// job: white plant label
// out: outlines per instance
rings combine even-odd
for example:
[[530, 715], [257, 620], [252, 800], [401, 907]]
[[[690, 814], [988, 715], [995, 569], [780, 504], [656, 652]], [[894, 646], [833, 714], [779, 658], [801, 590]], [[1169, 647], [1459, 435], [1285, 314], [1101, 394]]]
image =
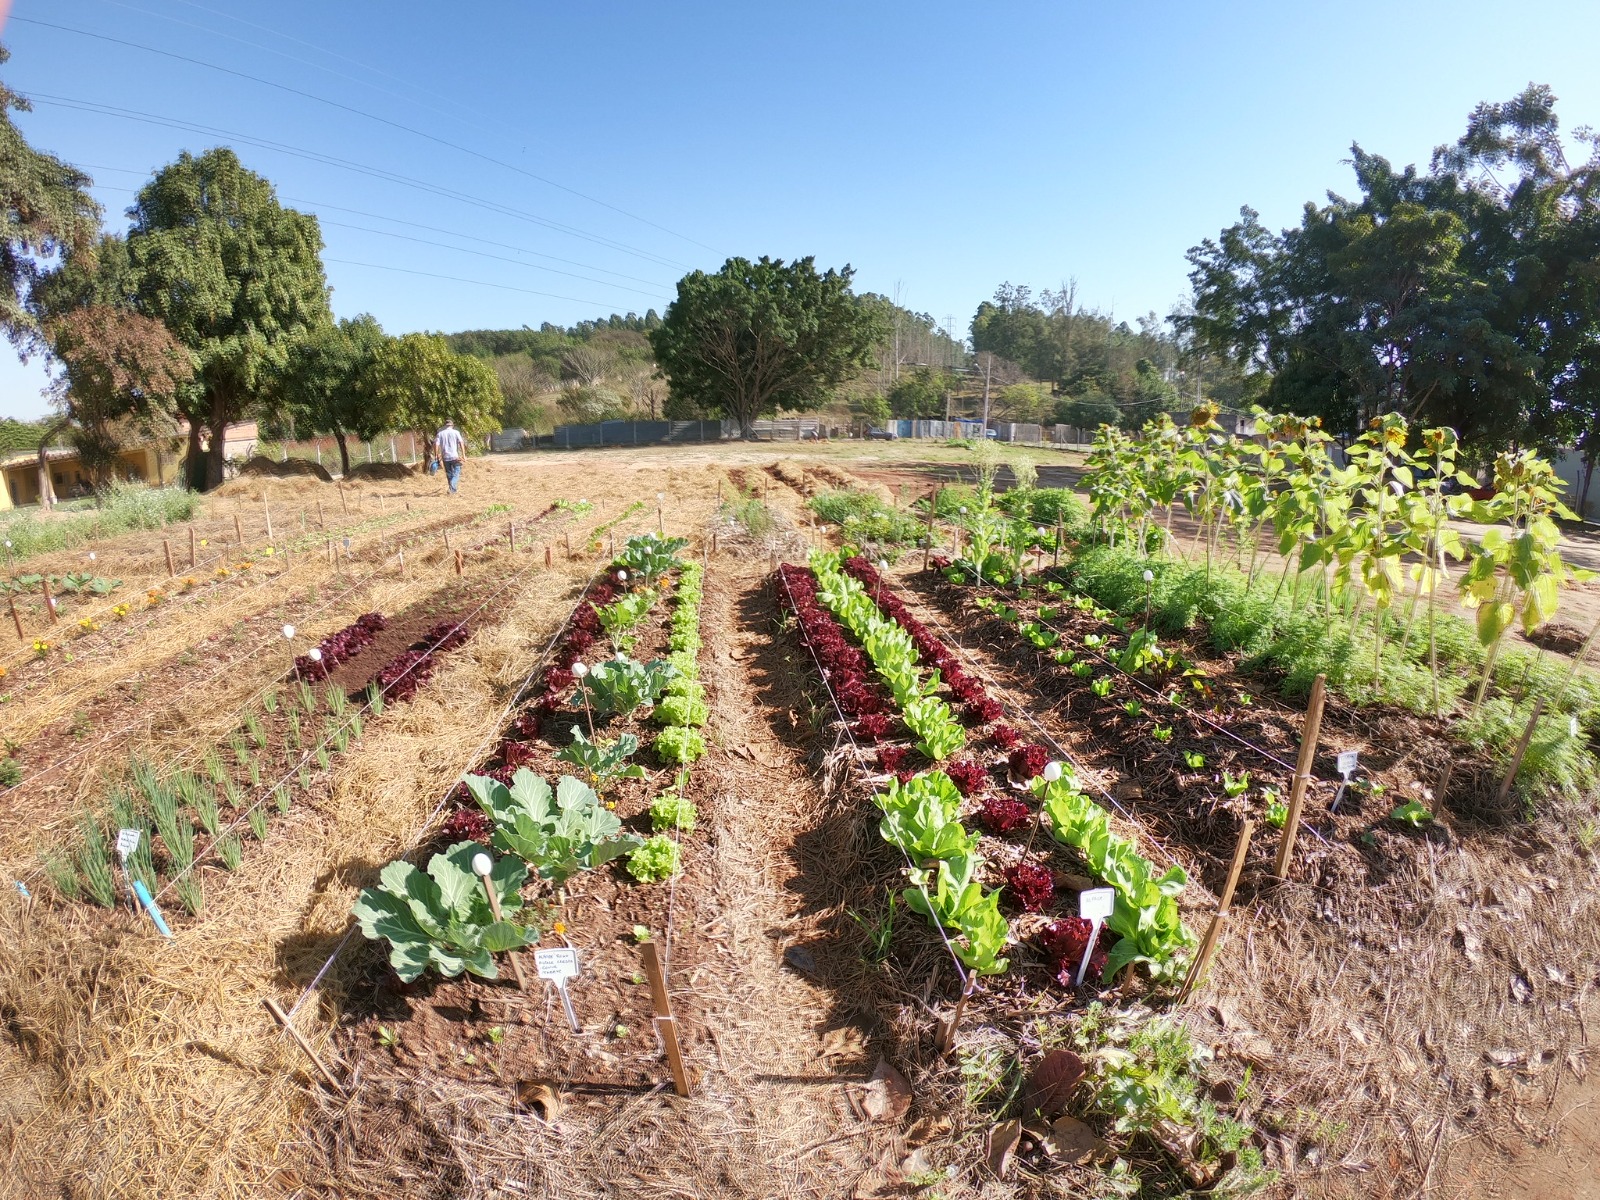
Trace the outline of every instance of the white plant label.
[[1348, 780], [1357, 769], [1359, 759], [1357, 751], [1352, 750], [1338, 753], [1336, 760], [1336, 770]]
[[137, 829], [123, 829], [119, 831], [116, 843], [116, 850], [119, 858], [125, 861], [129, 855], [137, 849], [141, 835], [141, 831]]
[[1083, 958], [1075, 978], [1075, 986], [1081, 986], [1087, 971], [1090, 959], [1097, 944], [1103, 921], [1110, 916], [1114, 908], [1116, 894], [1114, 888], [1098, 888], [1084, 891], [1079, 894], [1079, 914], [1081, 918], [1089, 920], [1092, 927]]
[[579, 975], [578, 955], [576, 950], [571, 948], [538, 949], [534, 953], [536, 970], [539, 977], [550, 981], [563, 988], [568, 980]]

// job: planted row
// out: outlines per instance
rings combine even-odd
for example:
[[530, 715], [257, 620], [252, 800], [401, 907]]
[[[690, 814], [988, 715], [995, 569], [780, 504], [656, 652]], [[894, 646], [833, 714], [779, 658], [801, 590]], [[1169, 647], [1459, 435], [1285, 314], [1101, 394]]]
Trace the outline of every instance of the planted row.
[[704, 736], [700, 731], [709, 717], [704, 687], [699, 681], [698, 653], [701, 647], [699, 616], [703, 593], [703, 569], [697, 562], [684, 566], [679, 578], [669, 636], [669, 663], [676, 673], [666, 684], [663, 697], [654, 714], [655, 720], [664, 727], [655, 739], [655, 750], [663, 760], [680, 765], [693, 763], [705, 754]]
[[342, 629], [323, 638], [316, 648], [295, 658], [293, 668], [295, 677], [314, 682], [329, 678], [333, 670], [368, 646], [388, 625], [387, 619], [379, 612], [365, 613]]

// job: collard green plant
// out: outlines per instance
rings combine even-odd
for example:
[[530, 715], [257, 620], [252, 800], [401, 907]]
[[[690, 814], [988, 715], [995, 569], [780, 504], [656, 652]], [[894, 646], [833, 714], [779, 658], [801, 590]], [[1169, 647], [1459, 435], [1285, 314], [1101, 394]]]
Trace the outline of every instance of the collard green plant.
[[612, 783], [621, 779], [639, 779], [645, 776], [643, 767], [628, 761], [638, 751], [639, 739], [631, 733], [625, 733], [614, 739], [597, 738], [592, 742], [585, 737], [580, 727], [574, 725], [571, 729], [573, 739], [571, 743], [557, 752], [555, 756], [558, 760], [576, 765], [582, 772], [585, 782], [598, 793], [603, 795]]
[[594, 666], [578, 684], [576, 702], [581, 705], [586, 701], [597, 716], [619, 715], [626, 716], [642, 706], [654, 704], [678, 670], [671, 663], [659, 659], [643, 664], [629, 658], [616, 658]]
[[637, 638], [633, 631], [648, 614], [654, 605], [658, 595], [652, 590], [648, 590], [627, 594], [610, 604], [597, 608], [595, 612], [600, 624], [610, 641], [614, 652], [621, 653], [631, 650]]
[[[430, 967], [449, 978], [467, 972], [490, 980], [499, 976], [494, 954], [518, 949], [538, 939], [537, 930], [505, 920], [495, 921], [482, 880], [472, 872], [472, 860], [484, 850], [478, 843], [465, 840], [432, 857], [425, 874], [401, 859], [384, 867], [378, 887], [364, 889], [352, 910], [365, 937], [389, 941], [389, 961], [402, 981], [411, 983]], [[499, 899], [502, 914], [514, 914], [522, 909], [520, 889], [527, 877], [527, 866], [515, 856], [505, 856], [496, 861], [487, 879]]]
[[618, 566], [641, 575], [648, 586], [662, 575], [680, 565], [677, 555], [689, 545], [687, 539], [678, 537], [663, 538], [654, 533], [645, 533], [630, 538], [615, 560]]
[[559, 887], [575, 872], [600, 867], [641, 845], [639, 837], [622, 832], [620, 820], [602, 805], [596, 793], [581, 780], [563, 775], [554, 790], [533, 771], [523, 768], [516, 772], [509, 787], [487, 776], [467, 775], [464, 781], [473, 798], [494, 824], [492, 844], [520, 856], [544, 879]]

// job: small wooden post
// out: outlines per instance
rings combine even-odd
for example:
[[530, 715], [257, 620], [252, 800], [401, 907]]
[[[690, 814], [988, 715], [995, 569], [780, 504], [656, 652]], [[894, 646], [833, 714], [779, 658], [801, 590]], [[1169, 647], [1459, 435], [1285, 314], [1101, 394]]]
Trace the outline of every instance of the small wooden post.
[[615, 546], [615, 534], [613, 533], [609, 535], [609, 556], [613, 561], [616, 557]]
[[189, 568], [194, 569], [197, 565], [196, 542], [196, 535], [195, 530], [191, 524], [188, 531], [189, 539]]
[[334, 551], [334, 544], [332, 539], [327, 539], [327, 556], [329, 564], [334, 564], [336, 561]]
[[1201, 981], [1218, 943], [1223, 924], [1230, 911], [1233, 896], [1245, 861], [1255, 825], [1254, 820], [1247, 817], [1244, 821], [1217, 910], [1197, 951], [1178, 995], [1178, 1002], [1183, 1002]]
[[507, 533], [508, 539], [508, 549], [513, 552], [515, 551], [514, 529], [514, 522], [508, 521]]
[[1060, 564], [1060, 552], [1064, 529], [1062, 516], [1058, 511], [1058, 519], [1055, 534], [1055, 542], [1053, 566], [1058, 568]]
[[339, 493], [344, 514], [348, 516], [349, 510], [348, 500], [344, 491], [341, 478], [338, 485]]
[[565, 532], [564, 536], [566, 556], [569, 560], [572, 558], [572, 549], [571, 545], [570, 532]]
[[175, 575], [175, 567], [169, 538], [163, 538], [163, 542], [165, 561], [167, 572], [169, 578]]
[[266, 537], [269, 542], [273, 540], [273, 529], [269, 502], [263, 497], [263, 506], [266, 530]]
[[42, 592], [47, 613], [52, 623], [56, 623], [59, 619], [56, 610], [56, 605], [51, 593], [48, 577], [43, 577], [41, 581]]
[[320, 498], [317, 501], [317, 516], [319, 528], [325, 529], [325, 520], [322, 502]]
[[723, 502], [723, 482], [720, 475], [717, 481], [717, 501], [719, 509]]
[[662, 506], [658, 505], [658, 533], [664, 537], [664, 519]]
[[26, 637], [23, 631], [19, 616], [16, 608], [14, 596], [8, 594], [7, 598], [10, 609], [10, 613], [14, 623], [19, 641], [27, 641]]
[[463, 572], [463, 554], [461, 550], [457, 549], [454, 554], [455, 575], [460, 576]]
[[1497, 797], [1497, 804], [1504, 804], [1508, 798], [1516, 776], [1532, 738], [1536, 725], [1542, 714], [1546, 699], [1541, 697], [1536, 703], [1526, 727], [1512, 758], [1509, 768], [1501, 784]]
[[307, 1040], [292, 1024], [289, 1017], [272, 997], [267, 997], [262, 1001], [273, 1017], [290, 1035], [315, 1066], [326, 1082], [338, 1093], [345, 1094], [346, 1090], [318, 1055]]
[[544, 548], [544, 554], [545, 566], [548, 568], [552, 566], [552, 548], [548, 542]]
[[448, 550], [452, 549], [450, 539], [449, 530], [447, 529], [443, 531], [443, 539], [445, 547]]
[[[488, 877], [482, 877], [481, 881], [487, 896], [490, 908], [496, 923], [504, 920], [500, 899], [493, 885]], [[515, 951], [507, 951], [510, 959], [519, 989], [527, 991], [527, 983], [521, 959]]]
[[717, 546], [718, 536], [715, 530], [713, 531], [711, 540], [710, 553], [714, 557], [717, 553]]
[[931, 553], [934, 537], [934, 528], [936, 515], [937, 487], [930, 490], [925, 552], [924, 556], [923, 569], [927, 570], [930, 565]]
[[1291, 794], [1288, 811], [1273, 871], [1274, 877], [1281, 880], [1286, 877], [1316, 750], [1325, 699], [1325, 675], [1319, 673], [1313, 682]]
[[239, 514], [235, 513], [233, 518], [237, 540], [241, 548], [244, 546], [245, 541], [242, 529], [242, 523]]
[[966, 1005], [976, 988], [978, 980], [977, 971], [969, 972], [960, 997], [950, 1018], [939, 1022], [937, 1037], [937, 1048], [940, 1054], [947, 1057], [954, 1050], [956, 1033]]
[[654, 941], [646, 941], [641, 948], [655, 1012], [655, 1027], [665, 1047], [676, 1093], [680, 1096], [689, 1095], [689, 1086], [678, 1037], [676, 1022], [672, 1013], [664, 976], [660, 962], [658, 948]]

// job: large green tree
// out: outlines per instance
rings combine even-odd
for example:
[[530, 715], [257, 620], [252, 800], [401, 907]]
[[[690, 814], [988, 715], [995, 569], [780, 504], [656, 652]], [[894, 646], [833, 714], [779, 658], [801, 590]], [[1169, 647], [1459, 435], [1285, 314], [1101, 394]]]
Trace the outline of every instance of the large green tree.
[[737, 420], [743, 437], [752, 437], [755, 419], [780, 411], [807, 411], [819, 407], [855, 372], [872, 364], [875, 347], [888, 334], [881, 307], [864, 303], [851, 290], [852, 268], [819, 273], [811, 256], [789, 263], [764, 257], [757, 261], [731, 257], [715, 275], [698, 270], [682, 278], [659, 328], [650, 331], [650, 341], [673, 396], [679, 403]]
[[[29, 102], [0, 83], [0, 204], [4, 205], [5, 233], [0, 243], [0, 324], [14, 341], [27, 347], [38, 334], [37, 314], [29, 303], [29, 291], [42, 272], [41, 264], [58, 254], [90, 251], [99, 229], [100, 208], [88, 194], [89, 177], [51, 155], [33, 149], [13, 122], [12, 111], [31, 111]], [[0, 65], [9, 60], [9, 52], [0, 46]]]
[[[231, 149], [217, 148], [196, 157], [186, 152], [142, 188], [131, 211], [128, 252], [140, 310], [162, 321], [195, 358], [197, 386], [186, 393], [183, 407], [190, 424], [190, 480], [196, 487], [213, 487], [223, 481], [226, 427], [249, 414], [287, 364], [291, 347], [311, 329], [328, 323], [328, 292], [320, 259], [322, 243], [317, 218], [281, 206], [269, 181], [245, 168]], [[201, 459], [201, 430], [209, 430], [209, 452]]]
[[481, 359], [452, 352], [443, 336], [415, 333], [385, 340], [374, 354], [363, 391], [383, 411], [391, 414], [394, 426], [415, 431], [424, 446], [430, 445], [433, 436], [446, 420], [453, 420], [469, 440], [499, 430], [505, 401], [493, 368]]
[[289, 418], [297, 432], [333, 435], [339, 449], [342, 473], [348, 475], [350, 467], [347, 439], [351, 434], [367, 442], [396, 425], [394, 409], [372, 390], [372, 372], [376, 358], [388, 339], [374, 317], [365, 314], [315, 327], [293, 345], [275, 393], [280, 416]]

